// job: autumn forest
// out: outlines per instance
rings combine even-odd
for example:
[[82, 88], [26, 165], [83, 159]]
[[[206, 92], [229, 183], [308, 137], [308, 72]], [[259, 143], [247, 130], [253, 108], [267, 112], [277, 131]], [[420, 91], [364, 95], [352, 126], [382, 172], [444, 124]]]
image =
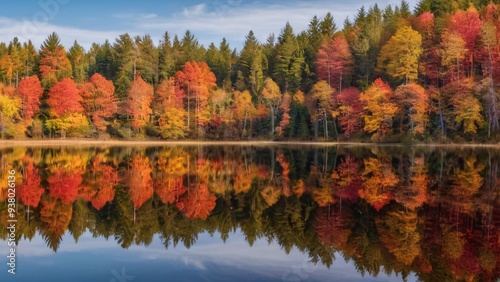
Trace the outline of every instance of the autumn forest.
[[259, 42], [255, 34], [250, 30], [241, 51], [231, 46], [225, 38], [219, 44], [201, 45], [190, 31], [179, 37], [166, 32], [160, 42], [155, 43], [149, 34], [136, 37], [124, 33], [114, 40], [95, 43], [86, 51], [76, 40], [72, 46], [63, 46], [57, 33], [50, 34], [38, 49], [30, 41], [22, 42], [17, 38], [0, 44], [0, 138], [5, 139], [84, 137], [88, 138], [113, 139], [292, 140], [321, 140], [391, 142], [496, 142], [500, 139], [499, 93], [500, 85], [500, 6], [499, 1], [420, 0], [412, 12], [407, 2], [403, 0], [400, 5], [360, 7], [355, 17], [344, 21], [343, 27], [337, 27], [331, 13], [311, 18], [307, 30], [297, 31], [287, 22], [278, 35], [271, 34], [265, 42]]

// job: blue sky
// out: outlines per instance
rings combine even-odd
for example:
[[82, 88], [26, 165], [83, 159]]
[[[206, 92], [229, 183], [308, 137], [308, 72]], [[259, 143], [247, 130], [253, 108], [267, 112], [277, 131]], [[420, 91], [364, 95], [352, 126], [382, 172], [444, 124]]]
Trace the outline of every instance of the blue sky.
[[[149, 0], [137, 1], [120, 1], [90, 0], [86, 1], [68, 0], [29, 0], [25, 1], [9, 1], [3, 4], [0, 13], [0, 41], [9, 42], [15, 35], [23, 42], [30, 38], [38, 47], [51, 32], [56, 31], [61, 38], [63, 44], [68, 47], [76, 40], [87, 49], [92, 42], [103, 43], [107, 38], [113, 43], [118, 35], [128, 32], [131, 36], [150, 34], [157, 43], [165, 31], [182, 36], [188, 28], [205, 47], [212, 42], [218, 43], [225, 36], [233, 48], [240, 49], [249, 30], [253, 30], [259, 40], [264, 41], [270, 33], [278, 34], [288, 20], [296, 32], [306, 29], [311, 18], [315, 15], [322, 17], [330, 11], [341, 29], [345, 17], [353, 18], [359, 8], [363, 5], [367, 7], [374, 4], [374, 1], [362, 0], [292, 0], [282, 1], [274, 0], [268, 1], [220, 0], [200, 1], [194, 0], [172, 1]], [[382, 8], [389, 4], [398, 5], [401, 0], [381, 0], [376, 3]], [[412, 9], [418, 0], [408, 0]]]
[[[401, 277], [394, 274], [388, 275], [381, 273], [375, 278], [365, 273], [364, 278], [355, 268], [353, 262], [346, 262], [338, 252], [331, 268], [309, 262], [309, 256], [294, 248], [287, 255], [277, 243], [270, 243], [265, 239], [257, 239], [251, 248], [241, 230], [229, 234], [229, 238], [223, 243], [216, 231], [213, 236], [207, 233], [202, 233], [197, 236], [197, 242], [189, 250], [181, 244], [165, 249], [159, 236], [155, 235], [152, 244], [146, 247], [134, 245], [125, 250], [113, 239], [106, 240], [102, 237], [94, 238], [91, 233], [85, 232], [76, 243], [68, 232], [64, 235], [57, 254], [47, 247], [42, 237], [38, 235], [30, 241], [22, 239], [17, 248], [17, 273], [13, 280], [6, 270], [0, 272], [0, 281], [16, 281], [20, 282], [43, 281], [72, 281], [76, 282], [91, 281], [113, 281], [117, 282], [160, 281], [274, 281], [306, 281], [361, 281], [368, 282], [387, 281], [391, 282], [402, 281]], [[416, 281], [416, 276], [412, 273], [406, 281]]]

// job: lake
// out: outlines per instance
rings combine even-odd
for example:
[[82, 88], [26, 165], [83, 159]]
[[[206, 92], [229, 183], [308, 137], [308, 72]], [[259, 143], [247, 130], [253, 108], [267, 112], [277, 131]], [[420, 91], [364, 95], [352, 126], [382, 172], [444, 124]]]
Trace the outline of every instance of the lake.
[[[500, 199], [498, 195], [500, 185], [500, 150], [468, 147], [336, 146], [285, 145], [267, 146], [232, 145], [224, 146], [167, 146], [122, 147], [91, 146], [15, 147], [0, 149], [2, 189], [0, 195], [0, 248], [2, 252], [0, 280], [5, 281], [359, 281], [494, 281], [500, 278]], [[15, 187], [15, 196], [7, 189], [8, 183]]]

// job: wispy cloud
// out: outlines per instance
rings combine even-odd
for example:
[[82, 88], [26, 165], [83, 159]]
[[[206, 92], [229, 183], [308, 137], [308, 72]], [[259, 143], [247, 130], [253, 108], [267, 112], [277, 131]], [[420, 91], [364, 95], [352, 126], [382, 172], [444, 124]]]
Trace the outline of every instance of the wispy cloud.
[[[253, 30], [259, 40], [264, 42], [271, 32], [277, 36], [288, 21], [297, 33], [306, 29], [313, 16], [324, 17], [329, 11], [335, 19], [338, 29], [341, 29], [346, 16], [353, 19], [361, 6], [370, 7], [374, 1], [358, 0], [330, 1], [326, 0], [302, 1], [297, 0], [261, 2], [257, 1], [251, 2], [239, 0], [216, 0], [187, 7], [170, 15], [159, 16], [152, 19], [140, 20], [135, 15], [128, 19], [128, 23], [138, 30], [153, 34], [166, 31], [180, 35], [189, 30], [196, 35], [200, 42], [206, 46], [212, 42], [218, 42], [223, 37], [236, 44], [239, 49], [249, 31]], [[383, 8], [388, 4], [399, 5], [401, 0], [388, 0], [379, 7]], [[417, 0], [410, 0], [411, 5]]]
[[149, 20], [153, 19], [158, 18], [158, 15], [154, 13], [117, 13], [112, 15], [113, 18], [121, 20]]
[[181, 11], [168, 16], [137, 20], [141, 17], [132, 14], [127, 20], [129, 25], [138, 30], [146, 31], [151, 34], [167, 31], [181, 35], [187, 30], [192, 31], [205, 46], [212, 42], [217, 42], [224, 37], [233, 42], [242, 43], [249, 31], [253, 30], [259, 40], [264, 41], [270, 33], [278, 34], [288, 21], [293, 26], [296, 32], [306, 29], [309, 22], [315, 14], [322, 18], [327, 12], [331, 12], [335, 19], [342, 22], [346, 14], [354, 13], [354, 6], [336, 5], [334, 10], [326, 5], [312, 5], [304, 1], [298, 2], [293, 5], [285, 4], [262, 4], [244, 5], [242, 1], [235, 1], [226, 3], [201, 4], [185, 8]]
[[184, 8], [182, 13], [184, 17], [189, 18], [203, 16], [206, 12], [206, 4], [200, 4]]
[[82, 29], [68, 26], [63, 26], [41, 23], [36, 23], [24, 20], [25, 21], [16, 20], [4, 17], [0, 17], [0, 38], [4, 38], [4, 40], [9, 40], [17, 37], [22, 42], [26, 42], [30, 39], [36, 47], [39, 47], [48, 36], [48, 35], [55, 31], [59, 35], [62, 44], [69, 48], [73, 43], [76, 40], [88, 50], [93, 42], [103, 42], [107, 39], [112, 40], [122, 32], [120, 31], [102, 31], [86, 29]]

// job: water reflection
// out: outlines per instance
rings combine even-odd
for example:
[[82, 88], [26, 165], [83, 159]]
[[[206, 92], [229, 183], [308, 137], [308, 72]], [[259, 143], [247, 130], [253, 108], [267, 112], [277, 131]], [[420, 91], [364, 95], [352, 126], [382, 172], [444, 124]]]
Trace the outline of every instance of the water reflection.
[[[413, 273], [423, 281], [471, 280], [495, 280], [500, 277], [499, 265], [500, 251], [500, 216], [498, 198], [500, 154], [496, 151], [463, 149], [458, 150], [403, 148], [399, 147], [279, 148], [233, 147], [63, 148], [13, 148], [1, 150], [1, 180], [6, 183], [8, 168], [17, 170], [17, 190], [19, 201], [18, 238], [32, 239], [40, 233], [49, 249], [57, 252], [64, 234], [70, 234], [76, 241], [87, 231], [93, 236], [116, 240], [124, 249], [136, 245], [150, 245], [157, 236], [166, 249], [179, 245], [190, 248], [196, 244], [200, 234], [218, 234], [225, 241], [238, 229], [250, 246], [262, 239], [278, 243], [284, 252], [289, 253], [295, 248], [307, 254], [311, 262], [329, 267], [339, 255], [353, 263], [359, 273], [376, 276], [382, 273], [394, 273], [403, 278]], [[6, 189], [0, 195], [1, 239], [7, 239]]]

